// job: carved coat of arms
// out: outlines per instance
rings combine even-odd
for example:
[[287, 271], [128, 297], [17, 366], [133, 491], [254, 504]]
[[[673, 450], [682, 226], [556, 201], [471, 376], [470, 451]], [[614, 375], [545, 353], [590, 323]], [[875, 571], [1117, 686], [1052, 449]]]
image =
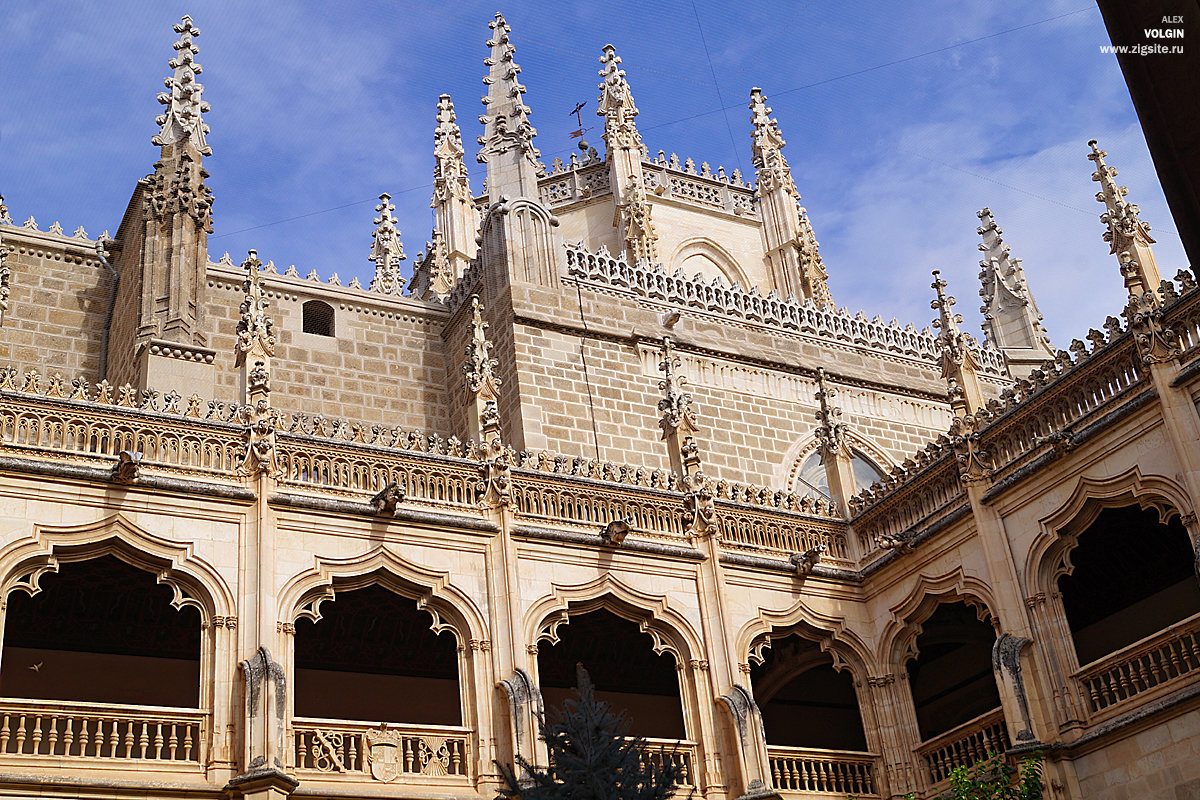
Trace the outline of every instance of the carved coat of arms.
[[391, 782], [398, 778], [402, 771], [400, 752], [401, 737], [398, 732], [383, 730], [371, 730], [366, 733], [366, 741], [370, 760], [371, 774], [377, 780], [384, 782]]

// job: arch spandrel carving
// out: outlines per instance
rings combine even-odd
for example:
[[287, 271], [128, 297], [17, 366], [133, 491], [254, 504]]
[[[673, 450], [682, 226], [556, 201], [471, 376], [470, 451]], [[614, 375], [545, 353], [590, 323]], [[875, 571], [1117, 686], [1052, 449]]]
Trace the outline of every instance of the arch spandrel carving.
[[111, 555], [132, 566], [155, 575], [158, 582], [171, 588], [173, 595], [171, 604], [176, 610], [189, 605], [200, 611], [201, 624], [207, 628], [216, 618], [227, 619], [235, 617], [236, 602], [228, 584], [215, 567], [195, 554], [191, 543], [179, 542], [153, 534], [132, 523], [121, 514], [113, 514], [96, 521], [72, 526], [35, 526], [32, 536], [16, 540], [0, 550], [0, 598], [6, 598], [11, 591], [24, 591], [32, 596], [40, 591], [39, 580], [47, 572], [57, 572], [60, 564], [83, 561], [107, 555]]
[[553, 585], [551, 592], [533, 604], [525, 616], [526, 641], [535, 644], [543, 640], [555, 644], [559, 641], [557, 629], [568, 622], [570, 613], [581, 614], [603, 608], [638, 625], [640, 630], [652, 637], [654, 653], [670, 652], [675, 658], [677, 665], [683, 665], [702, 655], [704, 651], [699, 635], [685, 616], [670, 606], [665, 595], [650, 594], [633, 588], [608, 573], [591, 581], [576, 585]]
[[449, 573], [430, 569], [411, 563], [383, 544], [365, 553], [347, 558], [316, 558], [314, 567], [289, 578], [279, 593], [281, 614], [292, 624], [302, 618], [315, 622], [321, 619], [320, 604], [334, 599], [337, 593], [379, 584], [401, 596], [416, 601], [418, 608], [427, 612], [432, 618], [431, 630], [438, 634], [449, 631], [463, 644], [472, 641], [488, 641], [487, 626], [483, 615], [473, 600], [463, 591], [451, 583]]
[[995, 627], [998, 619], [995, 614], [996, 603], [988, 584], [980, 578], [967, 574], [962, 567], [958, 567], [939, 576], [931, 577], [923, 574], [918, 577], [904, 599], [889, 609], [891, 618], [885, 626], [879, 644], [879, 663], [889, 671], [899, 670], [907, 661], [918, 655], [916, 640], [923, 630], [922, 625], [934, 612], [939, 604], [950, 602], [963, 602], [972, 607], [980, 621], [989, 621]]

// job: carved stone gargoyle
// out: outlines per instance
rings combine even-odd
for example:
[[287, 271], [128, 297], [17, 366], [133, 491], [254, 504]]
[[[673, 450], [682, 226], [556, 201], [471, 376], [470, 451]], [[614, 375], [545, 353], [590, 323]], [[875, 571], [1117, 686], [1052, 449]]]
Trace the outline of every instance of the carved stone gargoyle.
[[375, 509], [376, 514], [383, 516], [396, 516], [399, 504], [403, 502], [406, 496], [405, 489], [396, 482], [390, 482], [382, 490], [372, 497], [370, 502]]
[[633, 516], [620, 519], [612, 520], [600, 530], [600, 534], [604, 543], [609, 545], [620, 546], [626, 537], [633, 529], [632, 524], [634, 521]]
[[117, 461], [112, 470], [112, 480], [117, 483], [126, 484], [133, 484], [137, 479], [143, 455], [141, 452], [123, 450], [118, 453]]

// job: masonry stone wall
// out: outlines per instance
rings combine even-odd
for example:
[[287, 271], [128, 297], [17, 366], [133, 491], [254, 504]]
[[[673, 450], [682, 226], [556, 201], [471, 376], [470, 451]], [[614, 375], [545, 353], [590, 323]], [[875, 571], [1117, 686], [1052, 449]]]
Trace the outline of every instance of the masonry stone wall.
[[1197, 800], [1200, 796], [1200, 710], [1193, 709], [1173, 719], [1151, 726], [1095, 752], [1080, 756], [1074, 763], [1082, 796], [1094, 800]]
[[[340, 419], [450, 435], [446, 371], [441, 336], [445, 313], [439, 308], [407, 298], [390, 299], [352, 290], [264, 275], [278, 342], [272, 368], [272, 404], [283, 410]], [[241, 273], [210, 264], [207, 311], [211, 347], [216, 350], [217, 394], [225, 402], [239, 402], [240, 374], [234, 367], [235, 332], [242, 296]], [[334, 337], [302, 332], [302, 305], [313, 298], [333, 305], [335, 316]]]
[[69, 381], [81, 375], [94, 382], [100, 368], [103, 333], [112, 290], [112, 277], [96, 257], [94, 241], [19, 228], [1, 227], [0, 238], [9, 250], [6, 263], [10, 272], [10, 297], [0, 330], [0, 362], [22, 371], [36, 370], [45, 377], [59, 372]]

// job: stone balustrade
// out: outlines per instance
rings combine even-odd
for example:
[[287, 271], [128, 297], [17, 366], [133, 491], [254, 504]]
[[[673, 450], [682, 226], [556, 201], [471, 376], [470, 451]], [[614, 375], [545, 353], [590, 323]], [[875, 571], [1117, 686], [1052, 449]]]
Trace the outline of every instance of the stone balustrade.
[[997, 708], [964, 723], [922, 744], [917, 752], [926, 766], [929, 780], [935, 786], [947, 780], [954, 769], [961, 767], [969, 767], [993, 755], [1004, 753], [1010, 745], [1002, 709]]
[[198, 710], [59, 701], [3, 699], [0, 703], [0, 759], [43, 757], [63, 764], [103, 760], [130, 760], [168, 762], [183, 765], [202, 765], [208, 715]]
[[1135, 696], [1141, 702], [1148, 693], [1160, 694], [1194, 681], [1200, 673], [1200, 614], [1196, 614], [1149, 637], [1108, 655], [1082, 668], [1073, 676], [1093, 722], [1124, 711]]
[[[782, 298], [773, 291], [763, 296], [757, 288], [747, 288], [715, 278], [712, 282], [680, 272], [668, 273], [661, 265], [627, 264], [624, 258], [613, 257], [604, 247], [595, 254], [575, 245], [566, 245], [567, 273], [583, 281], [625, 291], [635, 296], [670, 304], [681, 305], [732, 319], [863, 347], [917, 358], [934, 367], [940, 357], [935, 338], [928, 330], [918, 331], [914, 325], [901, 326], [898, 322], [884, 323], [880, 318], [870, 319], [861, 311], [853, 315], [845, 310], [818, 307], [811, 300], [799, 301], [792, 297]], [[998, 379], [1006, 375], [1003, 354], [985, 345], [980, 345], [975, 354], [984, 374]]]
[[648, 738], [642, 738], [645, 745], [645, 759], [660, 769], [670, 766], [678, 766], [682, 768], [678, 785], [684, 787], [693, 787], [697, 786], [695, 767], [697, 756], [697, 746], [695, 742], [679, 740]]
[[303, 779], [357, 777], [370, 780], [389, 782], [403, 776], [409, 784], [415, 778], [423, 778], [430, 782], [466, 783], [472, 776], [472, 733], [468, 728], [441, 726], [419, 726], [336, 720], [296, 718], [292, 726], [292, 763], [287, 765]]
[[793, 747], [768, 746], [768, 755], [774, 788], [785, 795], [832, 794], [843, 796], [880, 797], [875, 781], [876, 756], [868, 753]]

